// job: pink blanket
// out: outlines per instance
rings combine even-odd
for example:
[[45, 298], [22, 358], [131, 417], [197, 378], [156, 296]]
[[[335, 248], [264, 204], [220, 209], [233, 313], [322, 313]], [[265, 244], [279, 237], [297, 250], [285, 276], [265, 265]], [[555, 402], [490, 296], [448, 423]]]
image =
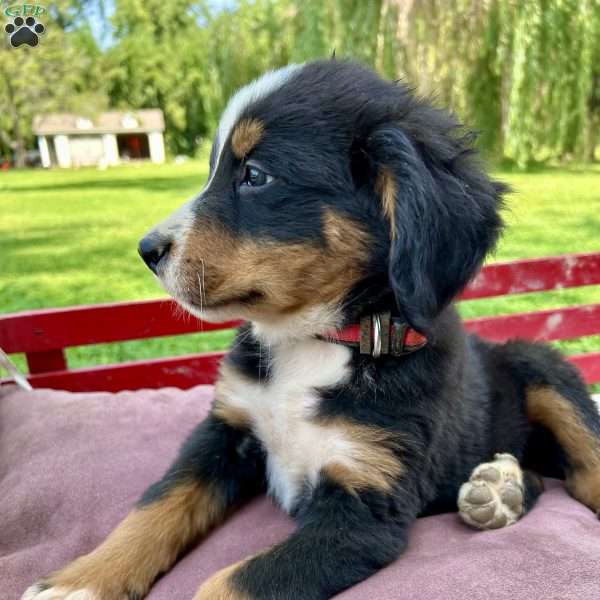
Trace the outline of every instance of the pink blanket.
[[[74, 394], [44, 390], [27, 393], [7, 388], [0, 392], [0, 600], [18, 600], [27, 585], [79, 554], [91, 550], [127, 512], [148, 484], [157, 479], [168, 465], [186, 434], [207, 412], [213, 391], [209, 386], [185, 391], [170, 389], [109, 394]], [[420, 519], [413, 530], [408, 550], [402, 558], [369, 580], [338, 596], [341, 600], [371, 599], [440, 600], [600, 600], [600, 524], [591, 511], [569, 498], [559, 482], [548, 482], [548, 488], [533, 511], [518, 524], [502, 530], [476, 533], [460, 523], [455, 513]], [[155, 585], [149, 600], [190, 600], [200, 583], [214, 571], [281, 540], [293, 530], [293, 523], [265, 498], [259, 498], [229, 520]]]

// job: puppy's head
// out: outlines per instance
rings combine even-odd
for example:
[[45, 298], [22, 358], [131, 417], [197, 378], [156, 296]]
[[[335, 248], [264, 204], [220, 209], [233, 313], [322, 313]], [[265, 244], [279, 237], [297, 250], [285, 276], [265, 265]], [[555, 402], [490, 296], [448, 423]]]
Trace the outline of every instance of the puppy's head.
[[502, 224], [498, 212], [503, 187], [487, 178], [473, 157], [470, 142], [451, 117], [416, 98], [407, 87], [389, 82], [352, 63], [333, 60], [293, 66], [267, 74], [234, 95], [222, 117], [211, 152], [209, 181], [202, 192], [147, 235], [140, 244], [141, 255], [169, 292], [190, 311], [207, 320], [248, 319], [272, 336], [309, 335], [326, 331], [371, 310], [390, 307], [417, 329], [426, 332], [434, 318], [476, 272], [489, 249], [494, 245]]

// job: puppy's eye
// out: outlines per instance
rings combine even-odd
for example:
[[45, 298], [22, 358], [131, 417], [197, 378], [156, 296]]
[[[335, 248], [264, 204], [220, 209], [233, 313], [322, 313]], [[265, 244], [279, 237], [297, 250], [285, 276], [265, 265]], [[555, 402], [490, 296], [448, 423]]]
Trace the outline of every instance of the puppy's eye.
[[246, 165], [244, 171], [241, 182], [241, 186], [256, 187], [264, 186], [272, 181], [273, 177], [254, 165]]

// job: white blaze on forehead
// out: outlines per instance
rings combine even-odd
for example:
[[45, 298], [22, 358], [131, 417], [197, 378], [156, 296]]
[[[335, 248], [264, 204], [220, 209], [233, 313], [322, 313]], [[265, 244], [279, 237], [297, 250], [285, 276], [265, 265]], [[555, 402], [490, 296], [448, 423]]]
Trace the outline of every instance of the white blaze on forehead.
[[231, 132], [243, 113], [249, 106], [279, 89], [295, 75], [305, 65], [301, 64], [293, 64], [280, 69], [267, 72], [259, 78], [242, 88], [231, 98], [221, 118], [218, 128], [215, 142], [216, 146], [215, 159], [213, 170], [205, 189], [209, 187], [218, 169], [225, 144]]
[[231, 131], [245, 109], [255, 102], [266, 97], [273, 92], [280, 88], [296, 73], [302, 68], [303, 64], [293, 64], [280, 69], [268, 72], [259, 78], [239, 90], [230, 100], [221, 118], [218, 129], [217, 142], [218, 145], [217, 156], [220, 156], [224, 145], [228, 138]]

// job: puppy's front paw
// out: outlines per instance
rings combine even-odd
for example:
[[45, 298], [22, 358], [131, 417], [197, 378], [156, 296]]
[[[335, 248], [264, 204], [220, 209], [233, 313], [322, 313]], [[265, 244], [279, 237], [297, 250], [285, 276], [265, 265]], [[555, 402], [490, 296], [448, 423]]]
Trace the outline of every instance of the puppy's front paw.
[[143, 594], [135, 592], [123, 583], [126, 579], [117, 574], [118, 569], [111, 568], [111, 563], [103, 560], [92, 553], [76, 560], [63, 569], [52, 574], [27, 589], [20, 600], [142, 600]]
[[20, 600], [105, 600], [90, 590], [84, 589], [77, 589], [53, 586], [45, 583], [38, 583], [28, 588]]
[[497, 529], [514, 523], [522, 516], [524, 509], [523, 474], [517, 460], [511, 454], [496, 454], [493, 462], [480, 464], [473, 472], [468, 482], [462, 485], [459, 492], [458, 500], [459, 514], [465, 523], [479, 529]]

